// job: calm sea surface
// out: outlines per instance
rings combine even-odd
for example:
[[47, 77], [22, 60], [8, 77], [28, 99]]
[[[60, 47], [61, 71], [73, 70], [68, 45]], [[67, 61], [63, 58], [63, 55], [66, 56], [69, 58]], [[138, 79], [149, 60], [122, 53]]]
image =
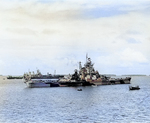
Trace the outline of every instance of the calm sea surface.
[[[0, 123], [49, 123], [53, 122], [78, 123], [86, 122], [107, 123], [150, 123], [150, 77], [146, 76], [134, 76], [131, 81], [131, 85], [139, 85], [141, 89], [139, 90], [129, 91], [129, 84], [117, 85], [109, 85], [93, 87], [64, 87], [42, 88], [27, 88], [25, 84], [24, 84], [22, 80], [0, 80]], [[77, 91], [77, 88], [82, 88], [82, 91]]]

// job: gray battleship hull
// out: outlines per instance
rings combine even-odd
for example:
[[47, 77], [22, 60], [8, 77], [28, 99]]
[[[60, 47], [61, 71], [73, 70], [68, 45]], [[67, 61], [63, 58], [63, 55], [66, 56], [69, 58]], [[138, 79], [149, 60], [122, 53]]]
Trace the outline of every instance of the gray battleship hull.
[[87, 82], [89, 81], [65, 81], [59, 82], [59, 86], [84, 86], [99, 85], [106, 85], [121, 84], [130, 84], [130, 82], [131, 78], [129, 77], [127, 78], [123, 78], [125, 79], [120, 78], [116, 79], [105, 80], [105, 79], [100, 81], [94, 80]]
[[130, 77], [128, 78], [121, 79], [123, 78], [119, 79], [121, 78], [115, 79], [106, 80], [98, 81], [94, 81], [90, 82], [93, 83], [95, 85], [106, 85], [119, 84], [130, 84], [130, 82], [131, 78]]

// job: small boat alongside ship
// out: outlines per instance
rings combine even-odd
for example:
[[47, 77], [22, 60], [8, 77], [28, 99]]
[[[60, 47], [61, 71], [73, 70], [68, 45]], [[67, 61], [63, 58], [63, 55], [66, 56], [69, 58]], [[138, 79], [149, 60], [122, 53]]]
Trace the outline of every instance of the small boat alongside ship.
[[46, 75], [42, 75], [40, 71], [38, 69], [36, 74], [31, 74], [31, 72], [24, 74], [23, 78], [28, 87], [55, 87], [72, 86], [91, 86], [104, 85], [121, 84], [130, 84], [131, 77], [117, 78], [108, 77], [104, 75], [99, 74], [99, 73], [97, 70], [96, 72], [93, 66], [95, 66], [94, 65], [91, 60], [91, 59], [86, 56], [86, 62], [82, 68], [81, 62], [79, 62], [79, 70], [76, 69], [74, 72], [74, 74], [70, 75], [54, 76]]

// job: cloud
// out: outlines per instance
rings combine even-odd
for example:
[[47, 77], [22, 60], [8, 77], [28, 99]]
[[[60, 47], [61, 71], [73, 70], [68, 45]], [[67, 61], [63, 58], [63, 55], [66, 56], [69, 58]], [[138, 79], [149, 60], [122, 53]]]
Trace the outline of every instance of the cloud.
[[148, 61], [142, 53], [138, 51], [133, 50], [133, 49], [128, 48], [124, 50], [121, 54], [121, 60], [123, 60], [125, 62], [134, 62], [143, 63], [147, 63]]
[[[92, 1], [83, 1], [85, 0], [77, 1], [71, 1], [67, 0], [61, 1], [43, 1], [45, 2], [33, 0], [23, 1], [18, 0], [16, 1], [0, 1], [0, 27], [0, 54], [1, 58], [4, 63], [10, 64], [10, 70], [15, 65], [15, 59], [19, 59], [17, 63], [23, 63], [24, 65], [21, 71], [24, 71], [30, 67], [33, 68], [40, 65], [44, 72], [45, 71], [49, 70], [45, 68], [60, 70], [58, 71], [62, 72], [66, 68], [66, 73], [71, 71], [76, 67], [76, 62], [81, 61], [86, 59], [84, 57], [86, 53], [91, 54], [91, 58], [94, 59], [95, 65], [100, 66], [105, 66], [106, 73], [111, 69], [107, 69], [107, 65], [115, 71], [115, 69], [120, 69], [116, 66], [123, 64], [127, 66], [134, 66], [134, 63], [148, 63], [150, 59], [149, 50], [149, 36], [150, 28], [149, 24], [150, 16], [146, 14], [144, 14], [149, 6], [148, 1], [118, 1], [114, 0], [110, 1], [101, 1], [96, 0]], [[5, 67], [5, 73], [10, 71]], [[42, 65], [47, 67], [46, 68], [42, 67]], [[101, 70], [101, 67], [97, 68]], [[18, 69], [19, 72], [19, 66]]]
[[[137, 67], [139, 67], [138, 69], [142, 68], [143, 67], [144, 67], [149, 64], [149, 60], [139, 51], [128, 48], [126, 48], [126, 49], [119, 52], [117, 52], [105, 55], [106, 56], [99, 56], [97, 59], [97, 64], [95, 64], [96, 68], [100, 70], [101, 70], [102, 74], [105, 71], [109, 73], [114, 73], [123, 74], [129, 71], [131, 72], [131, 68], [132, 69], [137, 69]], [[132, 71], [132, 72], [134, 71], [135, 73], [135, 70]], [[136, 71], [139, 72], [140, 74], [140, 71]]]
[[129, 43], [141, 43], [138, 41], [133, 38], [130, 38], [126, 41]]

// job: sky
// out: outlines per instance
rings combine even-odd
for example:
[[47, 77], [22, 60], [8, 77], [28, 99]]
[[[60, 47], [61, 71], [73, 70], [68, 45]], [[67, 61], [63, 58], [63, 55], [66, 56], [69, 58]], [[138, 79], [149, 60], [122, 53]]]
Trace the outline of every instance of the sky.
[[118, 75], [129, 74], [143, 74], [150, 75], [150, 4], [149, 0], [97, 0], [4, 0], [0, 0], [0, 75], [23, 75], [24, 72], [40, 70], [42, 74], [47, 74], [47, 72], [54, 74], [54, 70], [58, 74], [70, 74], [74, 73], [74, 70], [79, 68], [79, 62], [81, 61], [83, 67], [86, 60], [86, 54], [90, 57], [94, 65], [95, 70], [98, 70], [100, 74], [114, 74]]

